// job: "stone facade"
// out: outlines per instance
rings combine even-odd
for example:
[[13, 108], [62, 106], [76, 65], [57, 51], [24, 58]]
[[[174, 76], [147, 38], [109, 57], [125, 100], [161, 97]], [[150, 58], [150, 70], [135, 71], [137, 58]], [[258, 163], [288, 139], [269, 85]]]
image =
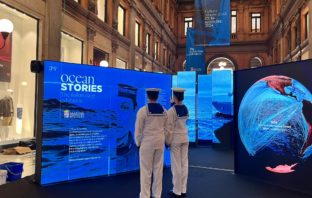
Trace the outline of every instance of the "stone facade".
[[[93, 53], [94, 47], [108, 54], [109, 66], [116, 67], [116, 59], [126, 62], [127, 69], [135, 69], [149, 71], [157, 71], [172, 73], [182, 70], [185, 59], [185, 52], [186, 38], [184, 34], [184, 17], [194, 17], [194, 0], [106, 0], [106, 18], [104, 23], [98, 16], [97, 0], [0, 0], [0, 2], [23, 12], [39, 20], [38, 56], [39, 60], [49, 59], [60, 60], [61, 52], [61, 31], [69, 34], [83, 42], [83, 52], [82, 63], [93, 64]], [[226, 47], [206, 47], [206, 65], [208, 66], [215, 58], [224, 57], [232, 61], [236, 69], [249, 68], [252, 59], [256, 57], [265, 65], [312, 58], [312, 34], [305, 35], [306, 15], [312, 8], [312, 0], [300, 0], [296, 1], [290, 0], [231, 0], [231, 10], [237, 11], [237, 32], [231, 35], [231, 45]], [[257, 33], [251, 32], [251, 19], [250, 14], [254, 12], [261, 13], [261, 31]], [[120, 4], [126, 10], [124, 37], [118, 31], [118, 8]], [[140, 46], [135, 45], [135, 22], [140, 23]], [[150, 54], [146, 53], [146, 36], [147, 32], [151, 36], [150, 47]], [[155, 59], [154, 43], [159, 42], [158, 53], [158, 59]], [[312, 13], [309, 17], [310, 28], [312, 26]]]
[[[260, 59], [263, 65], [267, 65], [312, 58], [311, 44], [312, 42], [311, 33], [307, 36], [304, 35], [306, 23], [304, 18], [311, 8], [312, 4], [312, 0], [267, 0], [263, 1], [257, 0], [231, 0], [231, 10], [237, 11], [237, 32], [231, 35], [231, 45], [226, 47], [206, 47], [206, 63], [207, 67], [215, 58], [222, 57], [229, 59], [234, 63], [236, 69], [250, 68], [251, 60], [256, 57]], [[186, 38], [184, 35], [184, 27], [178, 27], [178, 36], [177, 59], [176, 64], [177, 70], [183, 70], [183, 64], [185, 60], [185, 54]], [[194, 13], [194, 0], [184, 0], [179, 4], [178, 11], [178, 24], [184, 24], [184, 17], [193, 17]], [[251, 32], [251, 13], [261, 13], [261, 31], [257, 33]], [[291, 44], [291, 49], [286, 48], [286, 44], [289, 40]], [[309, 15], [311, 28], [312, 13]], [[288, 39], [287, 34], [290, 30], [290, 39]]]
[[[61, 31], [78, 39], [83, 42], [83, 52], [82, 63], [89, 64], [93, 64], [93, 51], [95, 47], [108, 54], [108, 61], [110, 66], [115, 67], [117, 58], [125, 62], [128, 69], [133, 69], [151, 71], [159, 71], [169, 73], [176, 71], [174, 67], [177, 42], [175, 32], [176, 22], [175, 18], [176, 0], [147, 1], [135, 0], [106, 0], [106, 18], [105, 22], [99, 19], [98, 15], [97, 0], [8, 0], [0, 0], [0, 2], [23, 12], [39, 20], [38, 59], [41, 60], [47, 59], [54, 60], [60, 60], [61, 54]], [[117, 31], [118, 21], [118, 5], [121, 5], [125, 10], [125, 35], [123, 36]], [[140, 38], [141, 42], [140, 46], [135, 46], [135, 22], [140, 23]], [[151, 35], [150, 54], [146, 54], [145, 36], [147, 32]], [[154, 42], [159, 42], [159, 58], [154, 60]]]

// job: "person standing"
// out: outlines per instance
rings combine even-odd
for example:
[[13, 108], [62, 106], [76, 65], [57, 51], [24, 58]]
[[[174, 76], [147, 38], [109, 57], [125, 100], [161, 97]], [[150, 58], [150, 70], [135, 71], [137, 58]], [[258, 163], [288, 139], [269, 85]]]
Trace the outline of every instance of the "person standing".
[[167, 127], [168, 133], [168, 137], [166, 140], [166, 144], [170, 147], [171, 153], [171, 169], [173, 177], [173, 190], [168, 193], [172, 197], [186, 197], [187, 188], [188, 170], [188, 145], [189, 147], [188, 138], [188, 130], [186, 124], [187, 118], [188, 120], [189, 115], [187, 107], [183, 104], [184, 96], [185, 89], [179, 88], [173, 88], [173, 99], [174, 105], [169, 109], [167, 113], [168, 119]]
[[[151, 198], [149, 197], [157, 198], [161, 198], [162, 188], [163, 167], [164, 155], [165, 133], [165, 127], [167, 119], [167, 115], [166, 111], [163, 106], [158, 103], [157, 101], [159, 94], [160, 89], [150, 88], [146, 90], [148, 100], [148, 104], [139, 109], [136, 120], [135, 127], [135, 138], [136, 144], [139, 148], [140, 162], [140, 198]], [[153, 177], [152, 188], [151, 190], [151, 181]]]

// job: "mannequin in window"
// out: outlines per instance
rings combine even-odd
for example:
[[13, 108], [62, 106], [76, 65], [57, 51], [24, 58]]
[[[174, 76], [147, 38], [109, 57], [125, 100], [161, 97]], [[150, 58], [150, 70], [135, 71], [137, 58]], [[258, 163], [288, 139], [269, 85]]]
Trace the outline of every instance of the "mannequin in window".
[[13, 103], [13, 99], [9, 96], [6, 96], [0, 100], [0, 135], [1, 141], [3, 141], [7, 140], [9, 133], [9, 128], [12, 124], [14, 113]]

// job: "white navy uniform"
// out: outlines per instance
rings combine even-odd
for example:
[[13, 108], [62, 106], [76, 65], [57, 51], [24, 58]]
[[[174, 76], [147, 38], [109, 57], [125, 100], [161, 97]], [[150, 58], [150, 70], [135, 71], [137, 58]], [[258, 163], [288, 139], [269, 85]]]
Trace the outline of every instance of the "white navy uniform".
[[163, 166], [165, 135], [165, 126], [167, 119], [167, 114], [165, 109], [158, 103], [150, 103], [138, 110], [135, 126], [135, 137], [136, 145], [141, 148], [139, 152], [140, 156], [140, 179], [141, 187], [140, 198], [151, 198], [151, 180], [153, 174], [152, 191], [152, 197], [157, 198], [161, 198], [162, 188]]
[[169, 144], [171, 149], [171, 167], [173, 178], [173, 191], [176, 195], [180, 195], [186, 193], [187, 189], [188, 169], [188, 145], [189, 147], [188, 138], [188, 130], [186, 124], [186, 122], [189, 116], [187, 107], [184, 105], [174, 105], [167, 111], [168, 121], [168, 129], [169, 133], [168, 135], [168, 139], [166, 139], [166, 144]]

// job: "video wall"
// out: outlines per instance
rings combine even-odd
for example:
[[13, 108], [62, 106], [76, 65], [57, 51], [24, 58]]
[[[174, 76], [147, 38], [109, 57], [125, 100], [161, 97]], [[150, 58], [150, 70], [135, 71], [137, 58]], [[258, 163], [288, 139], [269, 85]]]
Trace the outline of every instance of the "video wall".
[[213, 112], [212, 101], [212, 91], [211, 93], [212, 87], [212, 76], [211, 74], [209, 75], [198, 75], [198, 138], [199, 140], [210, 141], [214, 138], [212, 120], [213, 115], [212, 110]]
[[[140, 107], [144, 106], [147, 101], [145, 90], [148, 87], [156, 87], [162, 90], [160, 94], [159, 101], [165, 108], [170, 108], [170, 103], [172, 79], [170, 75], [116, 69], [48, 61], [44, 61], [44, 94], [42, 142], [41, 163], [41, 185], [72, 180], [121, 173], [139, 169], [139, 153], [134, 141], [134, 125], [137, 111]], [[169, 155], [167, 150], [165, 156], [166, 164], [169, 164]]]
[[[189, 142], [196, 142], [196, 133], [198, 133], [198, 139], [199, 143], [204, 143], [209, 142], [213, 143], [224, 144], [228, 147], [230, 143], [231, 135], [231, 127], [233, 120], [233, 70], [229, 69], [214, 69], [211, 74], [203, 75], [196, 75], [196, 72], [192, 71], [178, 72], [177, 76], [173, 76], [172, 87], [181, 87], [186, 89], [184, 102], [190, 111], [190, 118], [187, 123], [189, 131]], [[196, 128], [196, 121], [198, 125]]]
[[311, 79], [312, 67], [312, 61], [303, 61], [254, 69], [235, 71], [235, 140], [236, 144], [235, 153], [235, 172], [257, 178], [278, 185], [312, 194], [311, 184], [308, 178], [312, 177], [312, 115], [312, 83]]
[[196, 142], [196, 72], [178, 72], [177, 78], [173, 82], [179, 87], [186, 89], [186, 91], [184, 94], [184, 103], [187, 107], [189, 111], [189, 119], [187, 120], [188, 134], [189, 138], [189, 142], [193, 143]]

